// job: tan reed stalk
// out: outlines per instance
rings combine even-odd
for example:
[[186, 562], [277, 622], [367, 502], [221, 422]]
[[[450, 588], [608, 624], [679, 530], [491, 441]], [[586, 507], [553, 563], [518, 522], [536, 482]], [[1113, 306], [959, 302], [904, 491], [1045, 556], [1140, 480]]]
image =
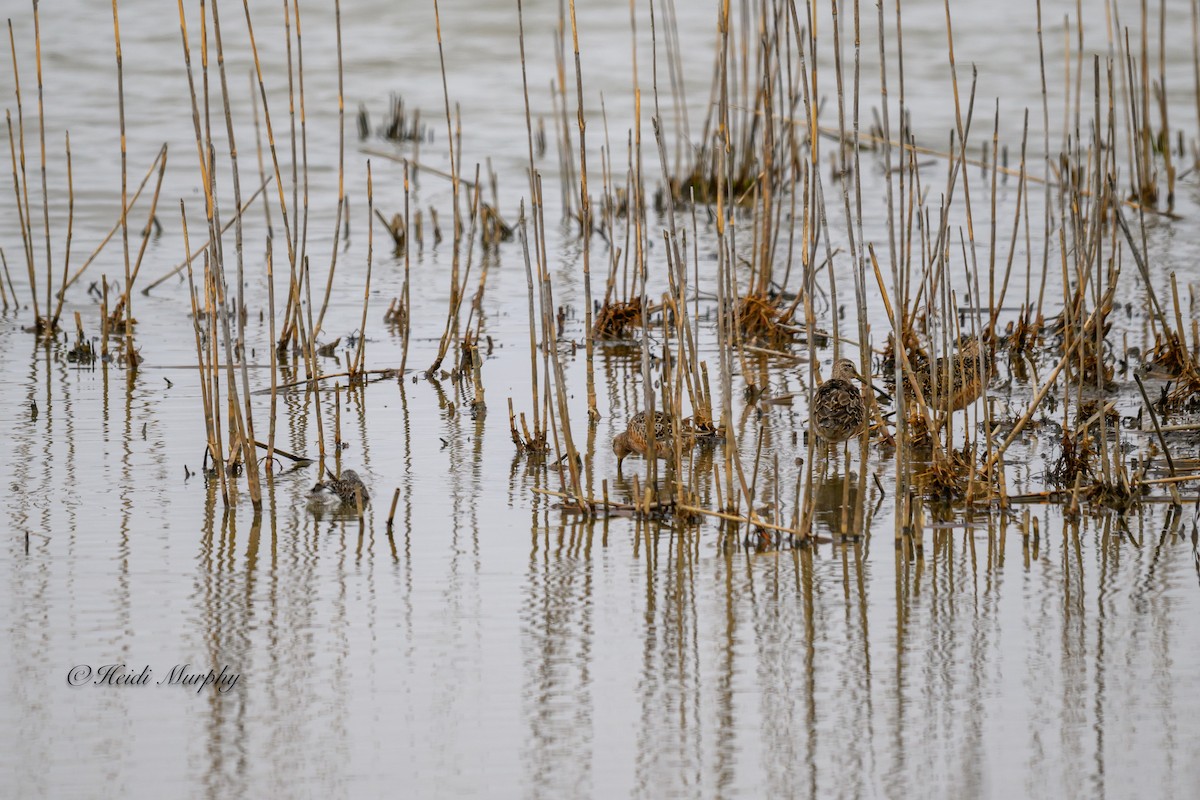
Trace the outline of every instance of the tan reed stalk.
[[564, 216], [573, 216], [576, 211], [573, 207], [572, 188], [575, 184], [573, 144], [571, 140], [568, 113], [565, 55], [566, 24], [564, 14], [564, 4], [560, 2], [558, 19], [555, 28], [554, 50], [555, 60], [555, 76], [550, 83], [550, 92], [559, 148], [559, 160], [561, 181], [562, 205]]
[[341, 434], [341, 387], [337, 385], [334, 386], [335, 408], [335, 424], [334, 429], [335, 477], [340, 478], [341, 472], [341, 452], [343, 448], [343, 442]]
[[[524, 249], [524, 261], [527, 286], [529, 325], [529, 339], [531, 374], [531, 395], [534, 426], [534, 439], [524, 443], [527, 448], [532, 444], [539, 450], [544, 450], [546, 446], [545, 430], [542, 426], [539, 411], [536, 320], [534, 299], [535, 295], [532, 270], [527, 244]], [[526, 227], [525, 207], [522, 201], [518, 223], [519, 228], [524, 232]]]
[[[370, 159], [367, 163], [368, 237], [368, 244], [366, 266], [366, 275], [362, 316], [360, 327], [360, 334], [357, 345], [352, 373], [356, 374], [360, 373], [364, 365], [367, 318], [372, 271], [373, 251], [374, 211], [372, 173]], [[355, 382], [352, 377], [351, 383]]]
[[[112, 313], [119, 317], [126, 303], [133, 284], [137, 279], [156, 219], [156, 210], [167, 165], [166, 150], [166, 143], [162, 147], [163, 157], [159, 162], [159, 170], [152, 198], [146, 225], [143, 231], [137, 256], [134, 262], [129, 283], [125, 288]], [[59, 292], [59, 301], [62, 302], [63, 293]]]
[[733, 480], [736, 443], [732, 437], [732, 379], [731, 342], [733, 325], [732, 304], [729, 295], [729, 249], [726, 243], [726, 159], [730, 144], [728, 122], [728, 78], [725, 66], [729, 48], [729, 3], [725, 2], [721, 9], [720, 40], [720, 65], [716, 82], [719, 87], [718, 97], [717, 136], [723, 146], [716, 147], [717, 167], [716, 193], [717, 275], [717, 338], [722, 399], [722, 406], [720, 427], [728, 436], [724, 449], [726, 488], [723, 509], [732, 512], [737, 510]]
[[[577, 451], [574, 444], [570, 421], [569, 408], [566, 395], [566, 382], [558, 346], [557, 332], [553, 317], [554, 306], [550, 273], [544, 263], [540, 267], [543, 339], [554, 369], [554, 391], [558, 406], [558, 417], [563, 439], [572, 488], [580, 505], [584, 505], [577, 460]], [[539, 176], [538, 183], [538, 202], [537, 207], [539, 214], [544, 207], [541, 195], [541, 181]], [[551, 419], [550, 426], [557, 442], [557, 430]], [[544, 236], [545, 225], [543, 219], [538, 227]], [[545, 252], [544, 241], [541, 252]]]
[[[473, 262], [475, 236], [477, 224], [480, 218], [480, 185], [477, 180], [473, 185], [475, 190], [470, 193], [470, 203], [469, 228], [465, 239], [467, 243], [466, 264], [462, 272], [461, 284], [458, 279], [461, 250], [460, 244], [455, 244], [452, 272], [453, 287], [450, 296], [446, 323], [439, 344], [439, 350], [434, 362], [425, 374], [432, 375], [440, 366], [449, 349], [451, 340], [458, 341], [460, 326], [460, 313]], [[456, 218], [455, 229], [455, 238], [458, 243], [463, 239], [460, 223]], [[478, 164], [476, 170], [478, 179]]]
[[[303, 280], [311, 280], [307, 258], [307, 234], [309, 222], [309, 172], [308, 168], [306, 94], [304, 85], [302, 21], [298, 0], [292, 0], [292, 16], [295, 28], [295, 46], [296, 58], [294, 87], [289, 72], [289, 116], [290, 136], [292, 144], [293, 213], [299, 214], [299, 223], [294, 233], [297, 264], [303, 264]], [[297, 159], [296, 142], [297, 138], [295, 121], [297, 109], [299, 113], [299, 177], [295, 166]], [[299, 200], [297, 196], [297, 181], [299, 185]], [[288, 16], [285, 0], [285, 18]], [[289, 43], [289, 70], [291, 65]], [[287, 35], [287, 26], [285, 22], [285, 35]], [[310, 319], [309, 328], [313, 328]]]
[[[1143, 188], [1147, 183], [1153, 186], [1151, 193], [1154, 200], [1146, 204], [1154, 205], [1157, 199], [1157, 188], [1153, 163], [1153, 136], [1150, 120], [1150, 98], [1151, 94], [1148, 39], [1149, 33], [1148, 5], [1147, 0], [1141, 0], [1140, 7], [1141, 24], [1140, 29], [1140, 67], [1139, 74], [1141, 79], [1140, 96], [1141, 102], [1139, 139], [1144, 167], [1143, 176]], [[1139, 198], [1144, 202], [1145, 198]]]
[[[334, 228], [332, 249], [325, 293], [315, 328], [311, 333], [314, 339], [322, 334], [324, 318], [331, 295], [336, 266], [342, 228], [343, 215], [348, 213], [346, 207], [347, 201], [344, 184], [345, 171], [344, 162], [344, 139], [345, 141], [343, 70], [340, 0], [334, 0], [337, 53], [338, 99], [338, 204]], [[297, 30], [299, 35], [299, 24]]]
[[[990, 297], [991, 311], [986, 330], [987, 335], [994, 339], [996, 335], [996, 328], [999, 311], [1004, 304], [1010, 280], [1020, 226], [1022, 205], [1025, 197], [1026, 177], [1026, 154], [1028, 131], [1028, 110], [1026, 110], [1024, 116], [1018, 184], [1012, 233], [1009, 244], [1009, 251], [1004, 274], [998, 298]], [[995, 212], [993, 199], [992, 223], [993, 231], [991, 245], [992, 255], [989, 271], [994, 271], [995, 229]], [[995, 190], [995, 180], [993, 175], [993, 198]]]
[[[235, 246], [237, 293], [235, 313], [237, 321], [236, 356], [240, 361], [241, 398], [245, 406], [235, 414], [239, 446], [246, 461], [246, 471], [252, 504], [256, 512], [261, 511], [262, 503], [260, 479], [256, 450], [253, 444], [255, 438], [245, 342], [245, 316], [243, 240], [241, 214], [235, 216]], [[218, 68], [229, 149], [235, 210], [242, 206], [237, 147], [229, 99], [229, 90], [219, 18], [218, 3], [214, 0], [212, 7], [212, 19], [218, 58]], [[239, 409], [238, 389], [233, 370], [235, 351], [231, 344], [228, 313], [222, 315], [227, 363], [228, 395], [231, 409]], [[216, 246], [216, 260], [214, 268], [219, 281], [224, 284], [224, 267], [219, 236], [219, 205], [213, 190], [210, 221], [210, 238]], [[210, 180], [216, 181], [211, 172]]]
[[14, 135], [10, 110], [6, 109], [6, 118], [9, 137], [15, 202], [25, 255], [36, 328], [41, 318], [37, 295], [32, 236], [32, 221], [29, 213], [28, 192], [28, 182], [25, 169], [24, 130], [19, 78], [11, 20], [9, 20], [9, 34], [12, 56], [18, 117], [17, 136]]
[[393, 498], [390, 507], [389, 514], [387, 519], [386, 528], [389, 536], [391, 535], [396, 509], [400, 495], [400, 488], [396, 487], [394, 491]]
[[402, 383], [405, 374], [410, 340], [412, 312], [410, 293], [411, 236], [409, 235], [410, 227], [410, 183], [409, 166], [406, 162], [404, 166], [404, 222], [405, 226], [404, 249], [404, 277], [402, 287], [402, 307], [404, 311], [404, 318], [400, 378]]
[[[189, 295], [192, 311], [193, 329], [196, 349], [198, 374], [207, 441], [210, 452], [214, 454], [220, 452], [219, 437], [214, 431], [215, 410], [208, 390], [207, 371], [201, 333], [201, 311], [197, 303], [197, 295], [192, 272], [189, 265], [188, 271]], [[186, 253], [188, 238], [188, 231], [185, 204], [181, 199], [180, 204], [182, 227]], [[105, 298], [102, 319], [106, 331], [108, 318], [107, 309], [107, 282], [105, 278]], [[102, 347], [107, 349], [106, 338], [102, 331]]]
[[[1150, 401], [1140, 377], [1135, 372], [1134, 377], [1155, 430], [1157, 438], [1162, 449], [1172, 478], [1177, 477], [1175, 464], [1158, 421], [1157, 415]], [[1169, 483], [1167, 486], [1177, 505], [1182, 506], [1183, 502], [1179, 494], [1178, 489], [1174, 483]]]
[[[457, 323], [456, 310], [458, 304], [461, 233], [462, 228], [461, 221], [459, 168], [456, 156], [454, 128], [452, 123], [448, 87], [446, 76], [444, 50], [440, 22], [440, 12], [437, 0], [434, 0], [435, 23], [442, 83], [448, 146], [452, 180], [452, 198], [454, 218], [454, 227], [452, 265], [450, 277], [450, 301], [446, 326], [441, 339], [437, 356], [426, 372], [427, 376], [434, 374], [439, 367], [447, 352], [452, 323]], [[453, 333], [457, 337], [457, 329]]]
[[[300, 213], [300, 168], [303, 161], [305, 190], [304, 199], [307, 206], [307, 172], [306, 143], [303, 157], [297, 156], [296, 109], [296, 86], [297, 72], [293, 53], [292, 14], [290, 0], [283, 0], [282, 9], [288, 82], [288, 123], [291, 163], [292, 207], [295, 213]], [[283, 329], [276, 347], [283, 349], [289, 341], [296, 343], [300, 340], [303, 323], [300, 308], [300, 294], [296, 285], [302, 277], [299, 271], [303, 260], [300, 251], [301, 226], [306, 230], [307, 220], [307, 208], [303, 212], [303, 225], [297, 225], [294, 230], [289, 230], [286, 206], [282, 205], [286, 245], [288, 249], [289, 273], [289, 287], [283, 315]], [[274, 172], [279, 181], [279, 196], [283, 197], [284, 193], [268, 110], [260, 80], [259, 93], [262, 97], [268, 144], [272, 157]], [[261, 70], [256, 69], [252, 82], [261, 77]], [[296, 14], [299, 27], [299, 8]], [[299, 50], [299, 36], [296, 46]]]
[[1191, 16], [1192, 49], [1193, 47], [1192, 59], [1194, 86], [1194, 96], [1196, 107], [1198, 124], [1200, 121], [1200, 1], [1192, 0], [1189, 4]]
[[[640, 326], [643, 334], [640, 338], [640, 349], [643, 398], [643, 407], [648, 423], [654, 419], [656, 407], [649, 348], [650, 328], [648, 295], [646, 287], [647, 271], [645, 264], [641, 264], [635, 272], [636, 295], [643, 298], [640, 308]], [[647, 435], [645, 458], [647, 503], [652, 502], [658, 486], [657, 442], [654, 435]], [[639, 228], [644, 228], [644, 219], [639, 219], [638, 223]], [[639, 206], [639, 213], [644, 214], [645, 208], [643, 204]], [[642, 190], [639, 188], [635, 190], [640, 194]]]
[[[837, 98], [839, 157], [844, 174], [845, 147], [843, 143], [850, 140], [853, 144], [855, 200], [857, 215], [852, 215], [850, 197], [850, 182], [842, 178], [841, 182], [846, 229], [854, 278], [856, 303], [861, 310], [865, 308], [863, 269], [865, 262], [861, 254], [861, 188], [859, 178], [858, 100], [859, 96], [859, 44], [860, 40], [858, 0], [854, 5], [855, 44], [853, 100], [853, 136], [847, 138], [845, 97], [839, 16], [835, 7], [832, 15], [834, 63]], [[870, 375], [865, 315], [860, 312], [857, 316], [859, 325], [860, 355], [859, 362], [862, 374], [867, 377], [869, 387]], [[838, 328], [838, 307], [836, 301], [836, 290], [830, 290], [833, 307], [834, 359], [838, 359], [840, 347]], [[826, 234], [826, 244], [831, 285], [835, 284], [832, 256], [829, 251], [830, 245]], [[818, 175], [813, 176], [817, 182], [818, 191], [822, 191]]]
[[[894, 294], [903, 303], [907, 295], [908, 276], [902, 272], [901, 260], [898, 256], [893, 178], [892, 140], [887, 72], [887, 54], [883, 3], [877, 5], [880, 76], [880, 91], [883, 159], [885, 168], [889, 262]], [[898, 458], [896, 462], [894, 491], [897, 502], [894, 518], [894, 541], [899, 543], [903, 534], [903, 504], [906, 500], [911, 478], [911, 466], [908, 459]], [[905, 452], [909, 436], [905, 392], [897, 391], [895, 398], [897, 440], [898, 452]], [[899, 95], [898, 110], [902, 120], [904, 112], [903, 49], [901, 7], [899, 2], [896, 6], [896, 31]], [[905, 331], [896, 325], [896, 316], [889, 311], [889, 319], [892, 325], [894, 349], [897, 354], [904, 353]], [[894, 358], [893, 378], [897, 387], [903, 387], [905, 357]], [[899, 171], [899, 196], [902, 202], [905, 195], [905, 173], [902, 147]], [[872, 266], [878, 271], [873, 245], [867, 244]], [[877, 276], [886, 304], [886, 293], [882, 288], [882, 276]], [[902, 313], [899, 318], [906, 319], [908, 313]], [[900, 139], [904, 139], [902, 122]]]
[[[317, 341], [313, 334], [314, 330], [312, 311], [311, 288], [311, 281], [308, 275], [309, 263], [307, 256], [303, 262], [300, 280], [307, 294], [303, 305], [305, 313], [302, 318], [302, 323], [306, 320], [307, 328], [301, 332], [306, 368], [308, 390], [314, 405], [314, 415], [317, 423], [320, 466], [319, 472], [325, 469], [326, 448], [323, 428], [324, 424], [321, 412], [321, 394], [319, 390], [319, 383], [322, 377], [320, 373], [320, 363], [317, 356]], [[300, 309], [299, 303], [294, 307]]]
[[131, 377], [137, 374], [138, 358], [133, 346], [133, 321], [131, 300], [128, 296], [132, 285], [128, 230], [127, 145], [124, 104], [123, 60], [120, 42], [120, 32], [117, 0], [113, 0], [112, 5], [113, 12], [115, 49], [117, 68], [118, 100], [118, 111], [120, 138], [121, 164], [121, 221], [124, 258], [124, 292], [126, 296], [125, 307], [125, 356], [127, 368]]
[[[39, 4], [38, 0], [33, 0], [32, 6], [33, 14], [36, 73], [38, 104], [38, 119], [40, 166], [43, 206], [43, 220], [46, 255], [46, 310], [48, 314], [52, 303], [53, 265], [48, 204], [48, 193], [46, 167], [44, 92], [41, 54]], [[56, 330], [57, 314], [52, 324], [48, 325], [45, 332], [52, 336]]]
[[[1176, 338], [1176, 333], [1168, 323], [1156, 294], [1143, 253], [1145, 248], [1145, 229], [1144, 220], [1139, 226], [1142, 236], [1142, 250], [1137, 246], [1119, 204], [1113, 204], [1113, 210], [1116, 220], [1125, 237], [1145, 285], [1150, 304], [1153, 319], [1160, 327], [1168, 341], [1177, 352], [1182, 363], [1187, 363], [1186, 347], [1180, 347], [1180, 340]], [[1116, 192], [1110, 178], [1110, 191]]]
[[[0, 301], [2, 301], [3, 308], [6, 312], [9, 306], [8, 291], [5, 287], [4, 280], [0, 279]], [[1, 263], [6, 277], [8, 273], [6, 257], [2, 248], [0, 248], [0, 265]], [[14, 302], [16, 302], [15, 295]]]
[[273, 472], [273, 455], [276, 451], [275, 446], [277, 414], [278, 370], [279, 348], [274, 345], [276, 341], [275, 306], [275, 294], [273, 264], [273, 236], [268, 236], [266, 242], [266, 268], [268, 300], [270, 367], [271, 375], [270, 400], [267, 458], [265, 468], [269, 479]]
[[594, 374], [594, 348], [592, 332], [592, 300], [590, 262], [590, 247], [592, 227], [591, 209], [587, 181], [588, 177], [586, 139], [586, 123], [583, 105], [583, 90], [578, 33], [574, 0], [570, 0], [570, 11], [577, 93], [577, 118], [580, 141], [579, 151], [580, 163], [580, 210], [583, 241], [583, 280], [584, 284], [586, 380], [589, 420], [594, 423], [600, 416], [596, 406], [596, 398]]
[[[255, 67], [255, 74], [262, 106], [264, 123], [266, 128], [268, 147], [271, 156], [280, 209], [280, 214], [284, 227], [284, 238], [288, 248], [288, 257], [292, 284], [298, 283], [297, 243], [293, 240], [292, 226], [284, 189], [261, 64], [259, 57], [250, 14], [249, 0], [243, 0], [243, 5], [249, 42]], [[183, 10], [183, 0], [178, 0], [181, 29], [184, 45], [184, 53], [192, 96], [194, 122], [196, 129], [202, 172], [204, 159], [201, 141], [195, 91], [191, 76], [190, 50], [188, 45], [186, 22]], [[289, 99], [292, 99], [291, 39], [288, 27], [287, 43], [289, 88]], [[283, 339], [291, 339], [292, 329], [289, 314], [285, 310]], [[296, 182], [295, 165], [298, 160], [295, 156], [295, 137], [293, 129], [292, 141], [293, 145], [293, 186]], [[299, 297], [293, 289], [289, 289], [289, 308], [293, 297]], [[285, 27], [288, 19], [287, 0], [284, 0]], [[296, 16], [299, 27], [299, 12], [297, 7]], [[307, 190], [304, 198], [307, 205]]]
[[[249, 93], [252, 101], [257, 162], [260, 184], [264, 188], [269, 179], [266, 173], [263, 152], [262, 137], [259, 108], [259, 99], [255, 91], [255, 74], [251, 70], [248, 74], [250, 89]], [[268, 240], [273, 237], [273, 231], [270, 204], [264, 203], [263, 208]]]
[[[70, 255], [73, 232], [74, 208], [73, 174], [69, 132], [65, 136], [65, 146], [68, 190], [68, 216], [66, 240], [61, 285], [65, 287], [69, 271]], [[62, 309], [64, 294], [61, 288], [57, 296], [57, 302], [49, 326], [49, 331], [57, 330]], [[49, 310], [49, 301], [47, 306]]]
[[[102, 286], [101, 311], [101, 359], [106, 371], [109, 360], [108, 343], [108, 284], [106, 275], [102, 274], [101, 282]], [[194, 315], [192, 319], [197, 320], [200, 318]]]
[[[854, 48], [853, 111], [852, 119], [853, 141], [854, 211], [852, 228], [847, 217], [848, 229], [856, 232], [857, 236], [850, 235], [856, 305], [859, 310], [857, 316], [860, 363], [859, 372], [865, 379], [865, 392], [874, 408], [874, 394], [870, 350], [870, 337], [868, 321], [863, 310], [867, 309], [866, 292], [866, 258], [862, 248], [865, 238], [863, 230], [863, 207], [861, 181], [860, 99], [861, 93], [861, 21], [859, 1], [855, 0], [853, 10]], [[862, 466], [860, 473], [860, 498], [865, 498], [865, 492], [867, 444], [869, 440], [869, 425], [864, 425], [860, 438]], [[862, 523], [863, 503], [859, 503], [856, 510], [855, 531]], [[843, 194], [846, 201], [846, 182], [843, 178]]]

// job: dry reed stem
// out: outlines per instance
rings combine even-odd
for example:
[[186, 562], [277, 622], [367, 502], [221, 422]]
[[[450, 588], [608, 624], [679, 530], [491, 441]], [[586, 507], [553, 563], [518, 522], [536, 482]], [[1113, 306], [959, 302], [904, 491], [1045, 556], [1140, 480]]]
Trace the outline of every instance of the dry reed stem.
[[112, 0], [114, 30], [114, 39], [117, 70], [118, 100], [118, 114], [120, 138], [121, 168], [121, 222], [124, 259], [124, 275], [125, 309], [126, 313], [124, 337], [125, 341], [125, 358], [130, 377], [136, 374], [139, 360], [133, 346], [133, 327], [132, 305], [128, 297], [132, 284], [128, 231], [128, 201], [127, 144], [124, 105], [123, 59], [120, 41], [120, 31], [117, 0]]

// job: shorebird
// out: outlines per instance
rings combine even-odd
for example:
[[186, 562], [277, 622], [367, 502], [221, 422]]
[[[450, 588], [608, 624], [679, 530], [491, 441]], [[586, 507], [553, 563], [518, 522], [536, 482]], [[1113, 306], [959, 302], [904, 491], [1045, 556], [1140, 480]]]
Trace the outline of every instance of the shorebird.
[[643, 411], [636, 414], [629, 420], [626, 430], [613, 438], [612, 447], [618, 459], [618, 472], [620, 472], [622, 460], [631, 453], [646, 455], [648, 443], [647, 435], [652, 432], [656, 457], [661, 458], [667, 457], [671, 451], [672, 421], [669, 415], [660, 411], [654, 413], [652, 425], [648, 425], [647, 413]]
[[365, 484], [354, 470], [344, 470], [339, 477], [332, 476], [327, 480], [318, 482], [311, 491], [315, 494], [325, 491], [332, 492], [343, 504], [356, 505], [360, 497], [363, 505], [367, 504], [370, 498]]
[[[990, 374], [990, 367], [978, 337], [963, 335], [958, 338], [956, 351], [938, 358], [932, 369], [926, 364], [914, 371], [926, 403], [934, 410], [947, 410], [951, 413], [964, 409], [984, 394]], [[911, 398], [913, 393], [909, 390], [908, 394]]]
[[853, 381], [863, 381], [853, 361], [843, 358], [834, 363], [831, 377], [819, 386], [813, 396], [810, 412], [810, 424], [812, 432], [825, 441], [831, 443], [842, 442], [859, 433], [866, 422], [866, 408], [861, 390]]

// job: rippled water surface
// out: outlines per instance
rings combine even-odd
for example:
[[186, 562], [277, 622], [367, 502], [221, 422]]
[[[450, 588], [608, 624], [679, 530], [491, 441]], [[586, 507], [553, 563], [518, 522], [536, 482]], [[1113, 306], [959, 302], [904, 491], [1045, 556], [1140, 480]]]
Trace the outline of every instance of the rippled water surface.
[[[1171, 516], [1163, 503], [1067, 521], [1058, 506], [1030, 505], [1038, 533], [1015, 516], [927, 518], [920, 553], [894, 546], [893, 455], [882, 447], [835, 458], [816, 491], [818, 544], [808, 549], [756, 553], [712, 519], [687, 530], [618, 516], [588, 522], [557, 507], [558, 474], [517, 455], [507, 428], [507, 403], [530, 410], [525, 264], [517, 240], [473, 258], [470, 292], [487, 266], [482, 332], [491, 340], [482, 370], [488, 414], [472, 414], [473, 387], [448, 375], [425, 377], [445, 322], [452, 256], [450, 183], [426, 170], [412, 193], [425, 218], [425, 241], [411, 259], [413, 314], [407, 373], [340, 394], [341, 466], [361, 473], [375, 498], [363, 519], [310, 506], [316, 466], [277, 471], [256, 517], [242, 479], [230, 508], [202, 470], [206, 439], [187, 282], [177, 277], [132, 300], [142, 367], [134, 376], [117, 363], [82, 369], [66, 359], [69, 343], [37, 341], [13, 191], [0, 190], [0, 241], [21, 307], [0, 315], [0, 407], [9, 432], [0, 468], [0, 639], [8, 668], [0, 682], [0, 795], [22, 797], [214, 796], [769, 797], [1194, 797], [1200, 784], [1200, 570], [1193, 507]], [[450, 169], [433, 4], [342, 0], [347, 223], [323, 334], [340, 361], [361, 333], [370, 370], [399, 367], [403, 340], [382, 315], [401, 289], [405, 267], [376, 223], [367, 323], [361, 331], [368, 242], [367, 163], [377, 208], [388, 219], [404, 206], [401, 165], [366, 150], [413, 156], [412, 146], [359, 140], [354, 115], [361, 104], [378, 127], [395, 92], [429, 129], [417, 158], [428, 168]], [[120, 147], [111, 7], [74, 0], [40, 6], [52, 264], [61, 272], [68, 221], [64, 132], [70, 131], [74, 208], [69, 268], [78, 269], [115, 224], [120, 206]], [[135, 288], [145, 288], [185, 259], [180, 200], [184, 201], [192, 250], [205, 240], [204, 205], [176, 4], [130, 0], [119, 5], [131, 193], [165, 142], [169, 153], [157, 214], [164, 230], [150, 239]], [[499, 212], [514, 222], [529, 191], [516, 3], [444, 1], [440, 6], [447, 90], [460, 115], [463, 177], [495, 171]], [[998, 96], [1000, 138], [1015, 165], [1027, 106], [1033, 143], [1042, 141], [1035, 8], [960, 0], [952, 5], [960, 92], [978, 67], [975, 147], [990, 139]], [[310, 198], [307, 239], [315, 292], [323, 291], [334, 242], [338, 184], [337, 37], [330, 3], [301, 2]], [[764, 355], [734, 379], [736, 439], [748, 466], [763, 435], [762, 497], [780, 496], [789, 519], [806, 421], [806, 366]], [[550, 265], [567, 339], [584, 339], [578, 228], [562, 221], [552, 93], [558, 3], [529, 0], [524, 8], [531, 108], [551, 141], [538, 166], [545, 174]], [[634, 113], [630, 11], [608, 2], [578, 3], [592, 178], [606, 137], [621, 174]], [[586, 450], [585, 485], [626, 500], [644, 461], [630, 458], [620, 479], [609, 442], [641, 402], [640, 351], [599, 346], [595, 365], [600, 421], [587, 425], [584, 350], [565, 359], [575, 441]], [[905, 94], [923, 143], [942, 150], [955, 123], [942, 2], [904, 4]], [[259, 186], [249, 41], [242, 7], [222, 2], [219, 13], [244, 192]], [[29, 7], [9, 9], [17, 54], [35, 236], [38, 302], [46, 304], [32, 16]], [[270, 387], [265, 215], [257, 204], [244, 217], [250, 388]], [[698, 140], [709, 96], [717, 4], [676, 2], [690, 130]], [[283, 4], [250, 4], [281, 164], [291, 173]], [[1176, 269], [1184, 296], [1198, 281], [1197, 180], [1183, 178], [1175, 205], [1183, 221], [1148, 227], [1154, 276]], [[65, 295], [65, 329], [99, 335], [99, 281], [124, 281], [120, 232]], [[1189, 16], [1168, 26], [1167, 79], [1177, 126], [1195, 139]], [[1075, 2], [1045, 2], [1053, 149], [1062, 141], [1064, 21]], [[314, 456], [319, 426], [312, 403], [297, 391], [280, 394], [277, 445]], [[635, 4], [647, 182], [662, 174], [653, 144], [649, 8]], [[1056, 443], [1032, 438], [1012, 452], [1010, 492], [1036, 491]], [[863, 166], [864, 232], [882, 253], [887, 234], [881, 166]], [[863, 116], [879, 104], [875, 5], [863, 4]], [[844, 496], [867, 517], [869, 536], [834, 543]], [[1102, 3], [1085, 0], [1086, 52], [1107, 55]], [[822, 45], [823, 125], [837, 126], [830, 43]], [[741, 389], [752, 381], [796, 402], [745, 410]], [[225, 692], [171, 681], [173, 668], [201, 675], [225, 669]], [[701, 215], [695, 244], [701, 269], [715, 259], [715, 232]], [[652, 295], [666, 290], [662, 237], [651, 237]], [[18, 122], [11, 59], [0, 68], [0, 100]], [[116, 664], [148, 685], [97, 685], [103, 666]], [[277, 201], [273, 219], [277, 301], [286, 289]], [[1033, 385], [993, 388], [995, 407], [1028, 401]], [[877, 296], [866, 305], [877, 348], [889, 326]], [[333, 465], [334, 392], [326, 391], [320, 410]], [[1017, 186], [1000, 187], [1000, 228], [1010, 230]], [[144, 199], [129, 216], [134, 259], [149, 211]], [[829, 188], [834, 244], [845, 238], [840, 196]], [[701, 321], [701, 355], [717, 363], [714, 325]], [[226, 148], [217, 181], [226, 211], [233, 205]], [[262, 439], [271, 400], [257, 393], [252, 403]], [[197, 72], [199, 9], [186, 3]], [[685, 123], [662, 98], [671, 143]], [[946, 182], [941, 162], [925, 172], [935, 196]], [[213, 136], [225, 143], [224, 112], [213, 102]], [[593, 270], [605, 270], [607, 245], [593, 240]], [[435, 208], [446, 239], [434, 244], [428, 210]], [[1136, 24], [1138, 4], [1121, 2], [1122, 24]], [[1122, 392], [1120, 413], [1135, 414], [1140, 400]], [[1031, 191], [1031, 216], [1041, 220], [1041, 190]], [[886, 4], [891, 48], [896, 9]], [[394, 529], [385, 524], [398, 487]], [[294, 363], [279, 381], [304, 377]], [[710, 480], [700, 498], [716, 507]]]

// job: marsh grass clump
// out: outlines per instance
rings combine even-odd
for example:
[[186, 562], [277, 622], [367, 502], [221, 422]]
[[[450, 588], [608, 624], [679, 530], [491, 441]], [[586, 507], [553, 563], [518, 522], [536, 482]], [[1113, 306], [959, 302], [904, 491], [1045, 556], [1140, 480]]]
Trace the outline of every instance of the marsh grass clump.
[[790, 324], [790, 308], [784, 307], [780, 300], [765, 292], [757, 291], [743, 297], [737, 307], [735, 319], [742, 336], [746, 341], [778, 348], [790, 344], [795, 338], [796, 328]]
[[505, 221], [498, 211], [491, 205], [480, 202], [480, 227], [482, 242], [486, 245], [495, 245], [512, 240], [515, 233], [514, 227]]
[[632, 300], [607, 302], [601, 306], [596, 316], [593, 327], [593, 336], [598, 339], [605, 340], [620, 340], [630, 338], [629, 329], [636, 326], [640, 326], [642, 318], [643, 298], [635, 296]]
[[969, 444], [958, 450], [949, 447], [944, 454], [938, 454], [925, 470], [914, 475], [914, 483], [925, 497], [933, 502], [952, 503], [966, 498], [970, 482], [968, 478], [972, 467], [972, 450]]
[[383, 317], [384, 324], [393, 330], [398, 329], [396, 332], [403, 332], [407, 326], [407, 311], [401, 298], [393, 298], [388, 308]]
[[96, 354], [90, 341], [82, 337], [78, 337], [76, 342], [67, 353], [66, 357], [69, 362], [84, 365], [91, 365], [96, 359]]
[[680, 433], [698, 445], [711, 445], [723, 439], [723, 431], [713, 419], [709, 409], [698, 409], [689, 417], [682, 420], [680, 424]]
[[[377, 134], [383, 139], [393, 142], [419, 142], [432, 138], [430, 133], [420, 120], [420, 110], [416, 109], [409, 115], [406, 110], [403, 98], [397, 94], [393, 94], [390, 102], [388, 112], [383, 125]], [[361, 109], [359, 117], [359, 131], [361, 137], [364, 129], [365, 109]], [[365, 122], [366, 130], [369, 130], [369, 122]]]
[[1085, 489], [1082, 493], [1085, 500], [1091, 505], [1104, 507], [1123, 513], [1137, 506], [1143, 493], [1137, 491], [1122, 483], [1099, 481]]
[[1033, 317], [1033, 309], [1027, 307], [1016, 322], [1011, 322], [1005, 332], [1004, 341], [1011, 358], [1024, 354], [1033, 354], [1041, 338], [1044, 321], [1041, 316]]
[[754, 161], [750, 159], [742, 159], [731, 181], [726, 182], [725, 177], [716, 173], [716, 162], [702, 158], [684, 178], [671, 178], [670, 185], [671, 192], [675, 201], [682, 204], [694, 201], [702, 205], [711, 205], [717, 202], [719, 190], [719, 183], [723, 183], [727, 200], [736, 206], [750, 206], [754, 201], [754, 190], [759, 178], [754, 169]]
[[1091, 480], [1093, 476], [1092, 462], [1096, 454], [1095, 438], [1085, 432], [1076, 434], [1064, 432], [1059, 455], [1047, 472], [1047, 480], [1051, 485], [1061, 487], [1071, 487], [1079, 480], [1086, 479]]
[[[1102, 409], [1101, 403], [1096, 400], [1089, 400], [1082, 403], [1077, 410], [1077, 425], [1082, 425], [1087, 420], [1100, 413]], [[1120, 423], [1120, 415], [1115, 408], [1108, 407], [1104, 409], [1105, 424], [1110, 429], [1114, 429], [1118, 427]]]
[[1167, 374], [1175, 379], [1175, 385], [1166, 395], [1168, 405], [1178, 408], [1182, 408], [1194, 402], [1195, 395], [1200, 394], [1200, 372], [1185, 345], [1172, 332], [1164, 336], [1159, 332], [1155, 338], [1155, 344], [1144, 360], [1148, 367]]

